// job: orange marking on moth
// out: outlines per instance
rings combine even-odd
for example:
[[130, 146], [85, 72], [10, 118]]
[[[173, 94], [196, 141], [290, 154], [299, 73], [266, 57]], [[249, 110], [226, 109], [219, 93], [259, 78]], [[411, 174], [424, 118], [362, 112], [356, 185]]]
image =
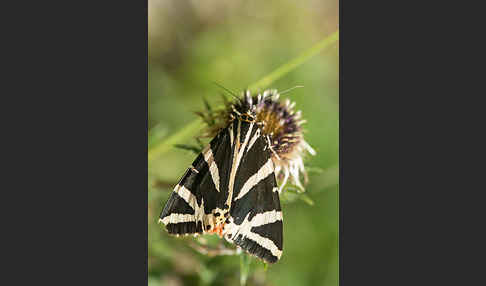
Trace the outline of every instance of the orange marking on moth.
[[209, 231], [207, 232], [210, 234], [216, 234], [220, 236], [221, 239], [223, 236], [224, 223], [220, 225], [217, 225], [212, 229]]

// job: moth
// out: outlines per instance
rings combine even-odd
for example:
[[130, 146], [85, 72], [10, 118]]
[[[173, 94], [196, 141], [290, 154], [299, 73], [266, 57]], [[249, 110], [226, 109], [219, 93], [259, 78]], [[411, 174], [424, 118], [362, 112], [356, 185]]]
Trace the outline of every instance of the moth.
[[237, 104], [232, 106], [228, 122], [201, 152], [186, 171], [176, 186], [161, 213], [159, 221], [164, 224], [169, 234], [179, 235], [202, 234], [216, 234], [251, 254], [260, 258], [269, 263], [275, 263], [281, 258], [283, 249], [283, 220], [275, 172], [275, 166], [271, 156], [275, 153], [269, 136], [264, 134], [263, 130], [265, 123], [257, 120], [257, 107], [248, 91], [244, 98]]

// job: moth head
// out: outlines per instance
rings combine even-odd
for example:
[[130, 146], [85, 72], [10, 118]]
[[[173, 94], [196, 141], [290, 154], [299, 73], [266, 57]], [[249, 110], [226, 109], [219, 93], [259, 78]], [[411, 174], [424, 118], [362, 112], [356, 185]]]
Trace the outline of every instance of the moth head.
[[243, 113], [245, 114], [241, 114], [238, 118], [238, 120], [248, 122], [255, 122], [256, 118], [256, 116], [250, 113]]

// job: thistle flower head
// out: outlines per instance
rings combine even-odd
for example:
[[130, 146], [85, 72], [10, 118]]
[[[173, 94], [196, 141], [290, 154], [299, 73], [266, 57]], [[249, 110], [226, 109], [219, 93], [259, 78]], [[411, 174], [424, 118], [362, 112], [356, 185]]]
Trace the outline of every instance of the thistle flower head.
[[272, 160], [275, 166], [275, 173], [280, 185], [279, 192], [281, 192], [283, 188], [289, 180], [300, 189], [305, 190], [299, 177], [302, 175], [306, 184], [307, 178], [304, 166], [304, 159], [306, 152], [315, 155], [315, 152], [304, 139], [302, 126], [306, 121], [301, 118], [301, 110], [295, 112], [294, 108], [295, 104], [288, 99], [280, 100], [280, 96], [277, 90], [273, 89], [252, 95], [248, 90], [243, 92], [243, 96], [232, 102], [227, 102], [224, 109], [202, 116], [209, 125], [204, 137], [214, 137], [221, 129], [226, 127], [230, 122], [236, 118], [242, 120], [253, 121], [260, 126], [262, 135], [266, 137], [269, 147], [272, 152]]

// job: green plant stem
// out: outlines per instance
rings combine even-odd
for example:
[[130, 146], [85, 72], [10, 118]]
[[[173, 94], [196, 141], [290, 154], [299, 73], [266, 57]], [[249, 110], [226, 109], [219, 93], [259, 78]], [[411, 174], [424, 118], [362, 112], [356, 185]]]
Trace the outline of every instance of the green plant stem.
[[309, 49], [304, 52], [295, 58], [286, 63], [275, 70], [255, 83], [249, 86], [250, 91], [256, 91], [259, 89], [267, 87], [272, 83], [304, 63], [317, 54], [334, 43], [339, 40], [339, 29], [337, 31], [322, 40]]
[[174, 145], [182, 141], [193, 134], [194, 134], [204, 126], [200, 119], [196, 119], [190, 123], [185, 126], [180, 130], [159, 143], [160, 144], [153, 144], [156, 146], [149, 148], [148, 153], [148, 161], [150, 162], [154, 159], [167, 151]]
[[251, 258], [245, 253], [242, 253], [240, 256], [240, 285], [242, 286], [246, 285], [246, 284], [250, 271]]
[[[295, 58], [289, 61], [278, 68], [258, 81], [252, 84], [248, 87], [252, 92], [267, 87], [272, 83], [295, 69], [326, 48], [330, 46], [339, 40], [339, 30], [338, 30], [322, 40]], [[148, 150], [148, 161], [150, 162], [166, 152], [175, 144], [182, 142], [193, 134], [194, 134], [203, 127], [203, 122], [199, 119], [197, 119], [187, 125], [180, 130], [164, 140], [163, 140], [158, 143], [154, 143]]]

